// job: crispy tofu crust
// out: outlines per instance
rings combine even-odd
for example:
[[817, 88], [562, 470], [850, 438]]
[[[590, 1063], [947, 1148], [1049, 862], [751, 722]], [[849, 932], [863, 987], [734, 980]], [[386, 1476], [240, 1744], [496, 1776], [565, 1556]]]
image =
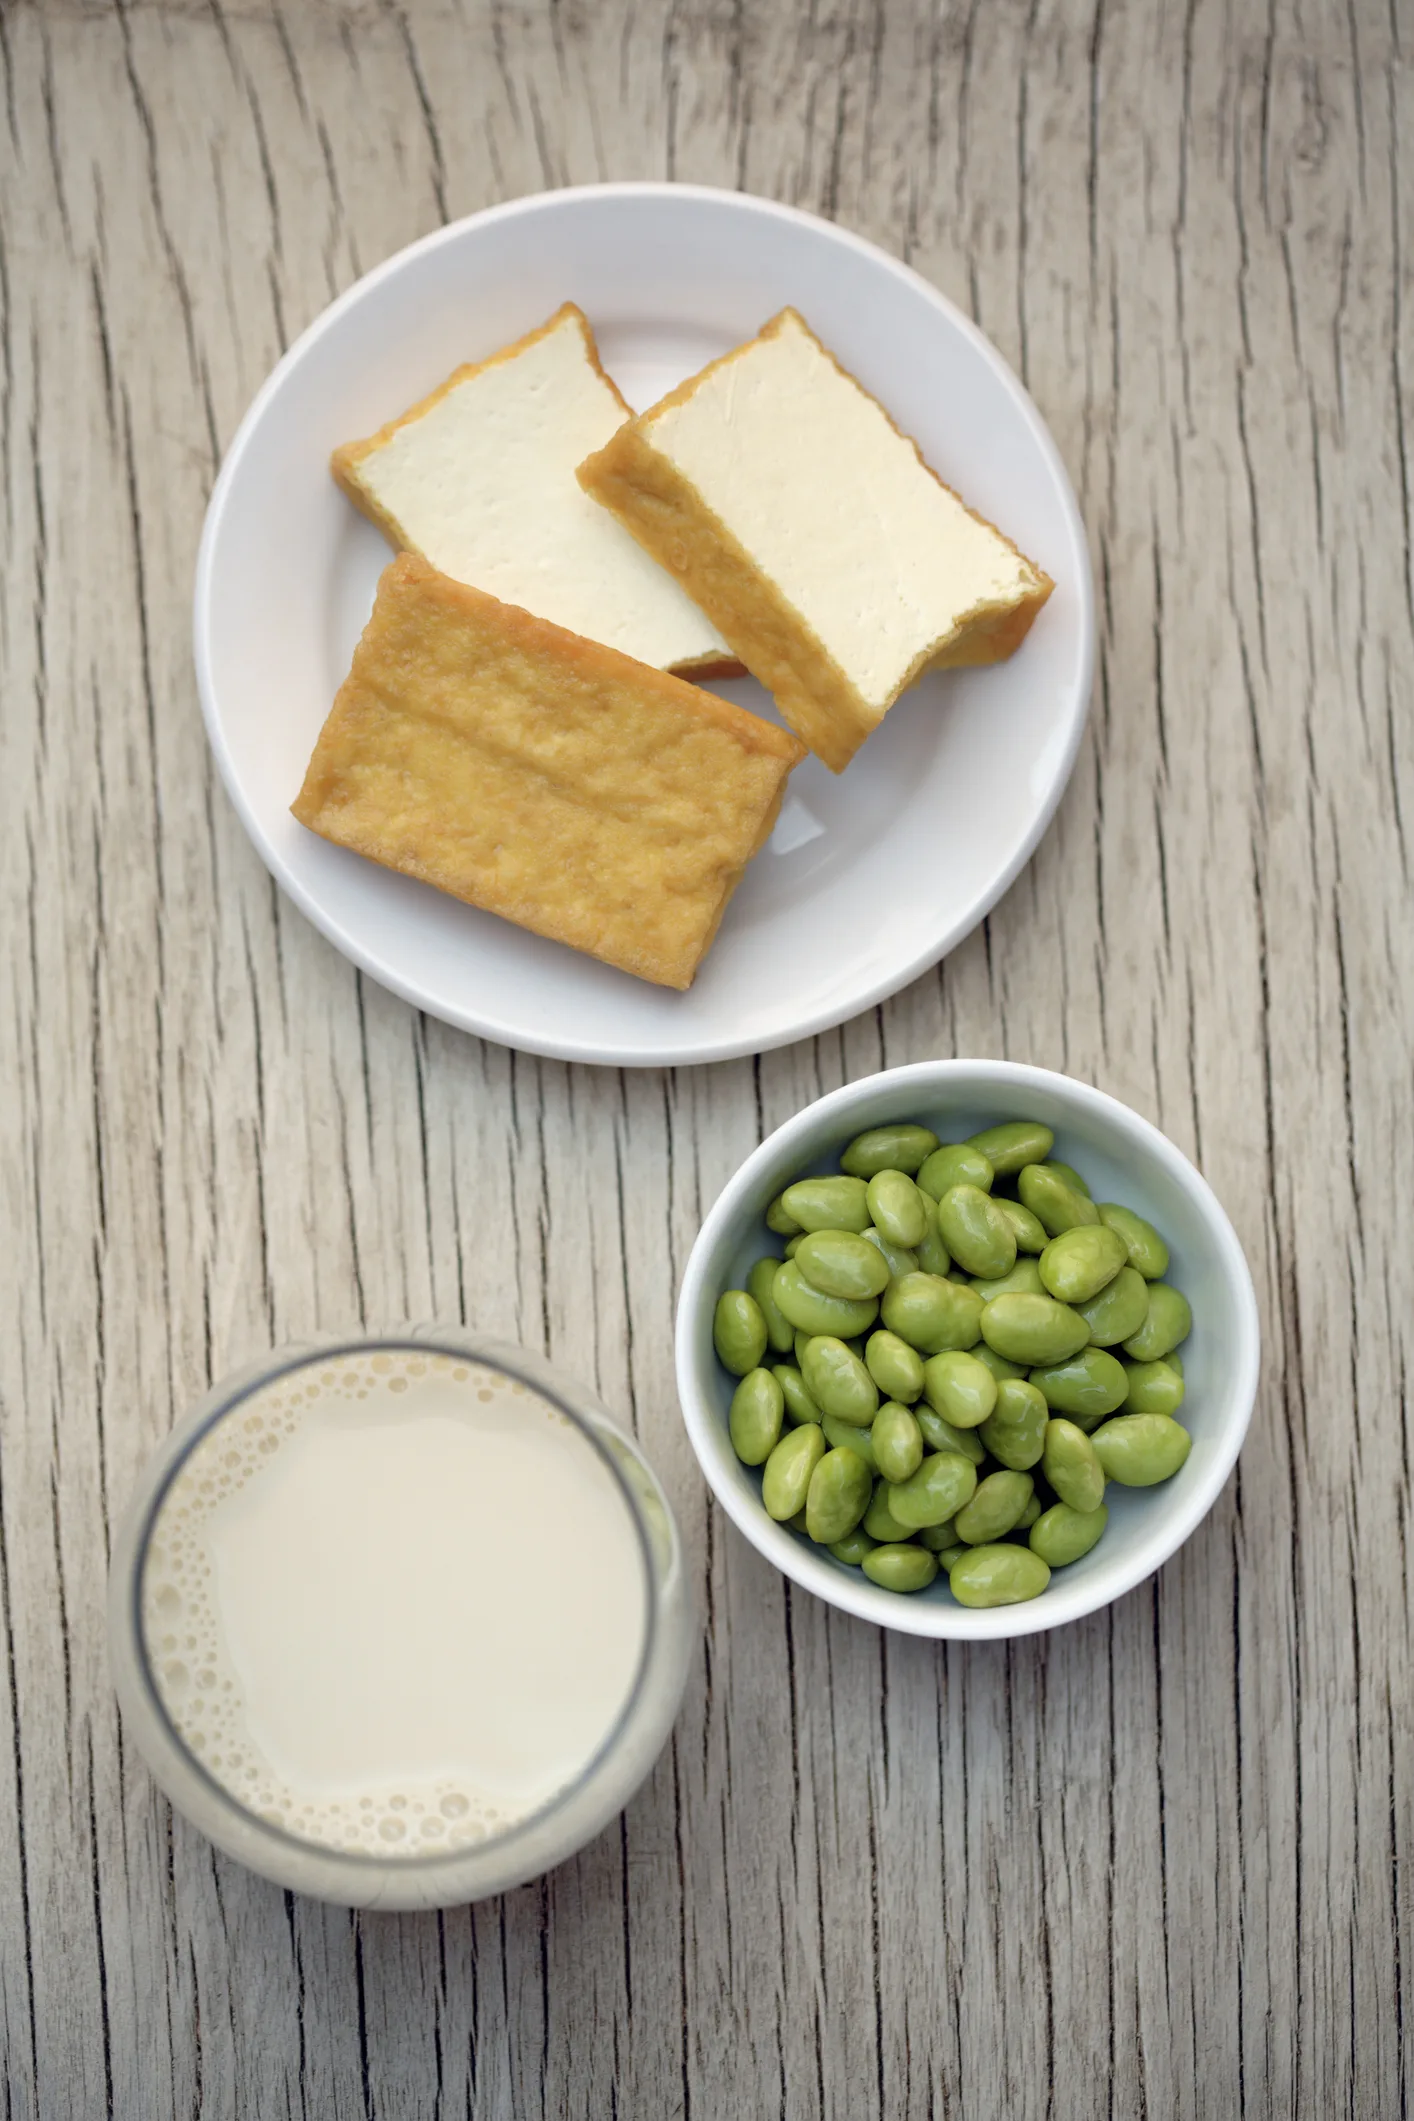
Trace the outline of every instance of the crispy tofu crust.
[[[686, 401], [707, 377], [791, 323], [799, 326], [842, 374], [849, 376], [795, 311], [788, 308], [769, 321], [755, 339], [719, 358], [626, 425], [578, 468], [580, 484], [607, 507], [660, 563], [669, 568], [758, 680], [771, 691], [781, 711], [807, 744], [835, 772], [841, 771], [893, 702], [925, 669], [992, 663], [1014, 653], [1053, 588], [1051, 580], [975, 510], [967, 511], [1022, 558], [1032, 580], [1021, 600], [976, 605], [918, 655], [882, 707], [867, 700], [800, 613], [691, 482], [652, 442], [652, 422], [664, 410]], [[926, 474], [942, 485], [911, 438], [906, 437]]]
[[689, 987], [743, 871], [772, 829], [790, 770], [805, 753], [793, 736], [728, 702], [442, 575], [419, 556], [403, 553], [384, 570], [373, 612], [316, 746], [292, 813], [307, 827], [343, 847], [642, 978], [679, 990]]

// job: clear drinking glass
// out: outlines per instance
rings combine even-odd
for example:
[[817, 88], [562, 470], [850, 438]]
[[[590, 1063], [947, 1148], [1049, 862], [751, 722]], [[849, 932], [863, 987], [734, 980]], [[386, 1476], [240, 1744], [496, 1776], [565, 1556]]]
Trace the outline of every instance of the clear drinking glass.
[[[110, 1574], [109, 1632], [112, 1673], [126, 1728], [167, 1797], [217, 1846], [282, 1887], [345, 1905], [395, 1910], [451, 1906], [495, 1895], [542, 1873], [580, 1849], [626, 1804], [661, 1752], [682, 1698], [694, 1627], [694, 1607], [677, 1526], [662, 1488], [639, 1449], [586, 1390], [522, 1347], [479, 1337], [459, 1327], [417, 1327], [390, 1334], [304, 1343], [278, 1350], [219, 1382], [174, 1430], [146, 1470], [117, 1537]], [[645, 1580], [644, 1639], [636, 1675], [618, 1719], [580, 1774], [532, 1814], [478, 1841], [429, 1853], [376, 1855], [350, 1852], [302, 1838], [249, 1810], [189, 1749], [168, 1712], [154, 1677], [143, 1622], [143, 1576], [153, 1529], [172, 1484], [194, 1448], [256, 1395], [313, 1362], [413, 1352], [481, 1364], [519, 1381], [563, 1414], [592, 1446], [620, 1489], [640, 1547]]]

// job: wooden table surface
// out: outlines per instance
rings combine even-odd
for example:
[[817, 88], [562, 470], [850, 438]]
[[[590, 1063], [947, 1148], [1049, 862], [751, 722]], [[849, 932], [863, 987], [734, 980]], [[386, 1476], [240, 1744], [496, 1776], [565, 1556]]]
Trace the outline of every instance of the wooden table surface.
[[[5, 563], [0, 587], [4, 1331], [0, 1338], [0, 2027], [8, 2117], [810, 2117], [1389, 2117], [1406, 2110], [1414, 1811], [1410, 1686], [1411, 953], [1414, 100], [1398, 0], [987, 0], [401, 0], [7, 0], [0, 12], [0, 371]], [[887, 1006], [811, 1043], [732, 1065], [622, 1075], [525, 1058], [427, 1021], [355, 973], [275, 891], [214, 777], [196, 705], [188, 620], [194, 553], [219, 454], [281, 347], [358, 274], [445, 219], [547, 185], [663, 175], [742, 187], [818, 210], [903, 255], [972, 313], [1027, 380], [1071, 468], [1092, 542], [1102, 621], [1094, 711], [1074, 779], [1036, 859], [978, 934]], [[370, 1919], [287, 1897], [215, 1854], [161, 1802], [119, 1731], [105, 1673], [101, 1603], [109, 1534], [145, 1456], [213, 1373], [309, 1330], [460, 1314], [563, 1358], [633, 1422], [672, 1489], [701, 1579], [705, 1636], [673, 1744], [623, 1819], [549, 1879], [469, 1911]], [[1180, 1557], [1109, 1612], [1016, 1646], [938, 1647], [856, 1625], [786, 1587], [708, 1505], [675, 1408], [669, 1337], [675, 1285], [705, 1205], [759, 1136], [824, 1089], [881, 1066], [943, 1053], [1011, 1055], [1071, 1071], [1133, 1103], [1201, 1162], [1247, 1245], [1264, 1311], [1266, 1374], [1240, 1473]]]

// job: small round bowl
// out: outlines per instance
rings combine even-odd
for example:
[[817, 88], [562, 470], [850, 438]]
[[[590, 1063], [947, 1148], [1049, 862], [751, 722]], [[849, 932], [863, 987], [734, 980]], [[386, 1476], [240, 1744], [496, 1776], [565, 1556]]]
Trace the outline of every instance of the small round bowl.
[[[1259, 1370], [1259, 1322], [1250, 1271], [1232, 1226], [1208, 1185], [1182, 1153], [1152, 1125], [1106, 1093], [1049, 1070], [1002, 1061], [954, 1059], [916, 1064], [869, 1077], [830, 1093], [781, 1126], [740, 1167], [711, 1209], [690, 1255], [679, 1301], [676, 1342], [677, 1383], [691, 1443], [714, 1494], [752, 1544], [795, 1582], [855, 1617], [914, 1634], [947, 1639], [1004, 1639], [1040, 1631], [1092, 1613], [1141, 1583], [1183, 1544], [1211, 1507], [1232, 1469], [1249, 1424]], [[734, 1381], [715, 1358], [712, 1315], [720, 1292], [741, 1285], [755, 1259], [782, 1246], [763, 1223], [767, 1203], [797, 1176], [835, 1170], [839, 1153], [859, 1131], [887, 1122], [914, 1119], [955, 1140], [1014, 1117], [1036, 1119], [1055, 1131], [1055, 1155], [1081, 1169], [1096, 1199], [1121, 1201], [1155, 1222], [1171, 1248], [1169, 1279], [1190, 1298], [1195, 1324], [1183, 1351], [1186, 1395], [1180, 1418], [1194, 1438], [1189, 1459], [1171, 1481], [1147, 1490], [1108, 1486], [1109, 1525], [1088, 1557], [1054, 1572], [1048, 1589], [1033, 1602], [988, 1609], [967, 1609], [953, 1600], [944, 1573], [922, 1594], [888, 1592], [766, 1514], [760, 1498], [761, 1475], [735, 1458], [727, 1427]]]

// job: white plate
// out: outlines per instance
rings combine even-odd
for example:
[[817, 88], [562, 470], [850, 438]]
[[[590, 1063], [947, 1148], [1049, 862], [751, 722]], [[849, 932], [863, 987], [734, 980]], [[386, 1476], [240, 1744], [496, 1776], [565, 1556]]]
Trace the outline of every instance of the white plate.
[[[417, 242], [359, 281], [296, 341], [257, 396], [228, 453], [209, 508], [196, 579], [194, 654], [207, 729], [224, 782], [263, 860], [299, 907], [347, 957], [411, 1003], [457, 1026], [534, 1053], [623, 1066], [693, 1063], [764, 1050], [830, 1027], [894, 992], [965, 937], [1017, 875], [1050, 819], [1074, 760], [1088, 702], [1093, 656], [1093, 598], [1085, 538], [1068, 478], [1042, 420], [1008, 367], [975, 327], [919, 276], [871, 245], [813, 217], [757, 199], [687, 186], [615, 185], [544, 194], [485, 211]], [[811, 758], [795, 772], [774, 838], [748, 871], [694, 987], [684, 996], [652, 987], [329, 845], [296, 824], [288, 809], [370, 607], [387, 546], [333, 485], [327, 460], [334, 445], [374, 430], [464, 362], [479, 359], [536, 325], [569, 298], [590, 316], [607, 367], [635, 406], [646, 405], [791, 303], [922, 447], [932, 466], [1052, 575], [1057, 587], [1021, 649], [1006, 665], [927, 678], [897, 705], [841, 778]], [[765, 692], [746, 679], [720, 689], [773, 718]]]

